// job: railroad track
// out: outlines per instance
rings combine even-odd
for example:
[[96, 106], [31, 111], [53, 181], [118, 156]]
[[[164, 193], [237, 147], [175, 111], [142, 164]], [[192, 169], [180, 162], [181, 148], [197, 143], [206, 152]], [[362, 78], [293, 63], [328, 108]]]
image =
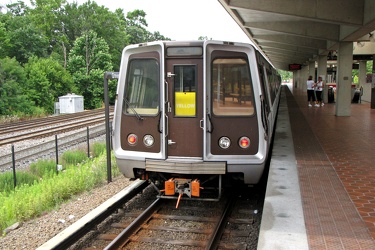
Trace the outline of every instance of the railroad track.
[[105, 233], [101, 233], [97, 236], [97, 240], [93, 242], [88, 246], [81, 248], [87, 250], [98, 249], [104, 249], [108, 250], [117, 249], [230, 249], [249, 249], [256, 244], [258, 232], [258, 223], [254, 223], [254, 216], [260, 216], [253, 212], [261, 208], [260, 206], [254, 209], [257, 203], [251, 200], [252, 205], [249, 205], [246, 198], [240, 195], [236, 196], [231, 195], [231, 199], [225, 196], [218, 202], [186, 199], [182, 200], [180, 206], [176, 209], [176, 200], [158, 198], [152, 201], [148, 207], [140, 210], [140, 208], [123, 213], [124, 220], [110, 224], [112, 229]]
[[[41, 118], [37, 118], [28, 120], [24, 120], [12, 122], [0, 123], [0, 135], [24, 130], [28, 130], [33, 128], [37, 126], [41, 127], [42, 126], [48, 126], [60, 123], [61, 122], [65, 122], [74, 121], [78, 119], [90, 117], [102, 114], [104, 114], [104, 108], [98, 109], [68, 114], [55, 115]], [[113, 107], [110, 107], [110, 112], [113, 112]]]
[[[92, 126], [100, 123], [104, 123], [105, 119], [103, 112], [104, 110], [100, 109], [100, 110], [82, 112], [71, 115], [63, 115], [54, 119], [55, 117], [46, 118], [33, 120], [24, 122], [20, 122], [12, 124], [1, 124], [3, 125], [0, 130], [0, 146], [11, 144], [17, 142], [36, 138], [45, 137], [70, 131], [79, 129], [85, 127]], [[110, 119], [114, 118], [112, 112], [110, 115]]]
[[[173, 249], [184, 246], [186, 247], [200, 249], [213, 249], [217, 248], [219, 236], [222, 231], [219, 229], [225, 225], [227, 214], [233, 207], [233, 202], [227, 202], [225, 208], [221, 214], [218, 208], [213, 209], [208, 212], [206, 206], [198, 206], [186, 205], [180, 208], [177, 214], [174, 208], [174, 203], [158, 198], [155, 202], [140, 215], [128, 226], [118, 223], [113, 225], [114, 227], [125, 228], [105, 249], [109, 250], [120, 249], [136, 249], [144, 248], [155, 249], [162, 248], [163, 245], [167, 245]], [[102, 235], [101, 239], [110, 239], [112, 235]], [[182, 210], [189, 211], [189, 215], [180, 215]], [[194, 225], [201, 225], [199, 226], [189, 227], [194, 220]], [[234, 249], [244, 249], [236, 245]], [[178, 225], [174, 226], [174, 221], [178, 221]], [[127, 216], [134, 216], [130, 214]]]
[[[173, 249], [185, 248], [192, 249], [247, 249], [247, 242], [227, 242], [223, 236], [231, 234], [230, 230], [226, 228], [229, 225], [239, 228], [243, 224], [248, 225], [252, 225], [253, 221], [252, 217], [237, 219], [231, 216], [236, 204], [237, 199], [233, 198], [228, 200], [221, 204], [216, 204], [208, 211], [207, 206], [200, 204], [194, 207], [194, 204], [182, 206], [179, 211], [176, 210], [173, 202], [164, 200], [159, 198], [144, 212], [140, 215], [128, 226], [105, 248], [106, 250], [121, 249], [162, 249], [166, 247]], [[237, 231], [238, 236], [246, 236], [250, 233], [245, 230]], [[102, 239], [111, 239], [110, 235], [102, 235]], [[123, 228], [123, 224], [117, 223], [112, 226]], [[180, 215], [186, 214], [187, 210], [189, 215]]]
[[79, 121], [72, 123], [64, 125], [61, 125], [55, 128], [49, 128], [41, 129], [37, 131], [27, 132], [3, 138], [0, 142], [0, 146], [10, 144], [21, 141], [37, 138], [43, 137], [47, 137], [53, 135], [64, 133], [68, 131], [76, 130], [82, 128], [94, 125], [101, 123], [104, 123], [104, 117], [100, 117], [98, 118], [93, 118], [87, 121]]
[[[96, 216], [88, 215], [77, 222], [80, 226], [74, 224], [37, 249], [82, 249], [86, 250], [99, 249], [229, 249], [256, 249], [260, 223], [261, 214], [255, 212], [263, 206], [262, 198], [249, 198], [249, 195], [231, 195], [231, 198], [223, 197], [219, 202], [183, 199], [176, 210], [176, 200], [156, 198], [156, 193], [153, 187], [149, 186], [136, 196], [132, 195], [133, 199], [123, 206], [109, 204], [100, 206], [109, 218], [104, 226], [97, 226], [99, 222], [98, 217], [105, 221], [102, 211], [99, 217], [95, 211]], [[106, 211], [110, 209], [118, 212], [110, 215]], [[92, 217], [96, 222], [90, 221], [85, 217]], [[86, 231], [81, 230], [84, 225]], [[129, 197], [121, 199], [129, 200]], [[84, 238], [79, 238], [86, 234]], [[79, 242], [72, 245], [75, 241]]]

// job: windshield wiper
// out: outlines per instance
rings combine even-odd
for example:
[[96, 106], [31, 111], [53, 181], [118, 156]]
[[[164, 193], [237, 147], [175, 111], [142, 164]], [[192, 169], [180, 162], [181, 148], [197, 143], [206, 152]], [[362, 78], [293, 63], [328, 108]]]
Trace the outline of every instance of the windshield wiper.
[[126, 104], [131, 110], [137, 118], [139, 120], [143, 120], [143, 119], [136, 111], [133, 107], [131, 107], [129, 102], [125, 97], [124, 100]]

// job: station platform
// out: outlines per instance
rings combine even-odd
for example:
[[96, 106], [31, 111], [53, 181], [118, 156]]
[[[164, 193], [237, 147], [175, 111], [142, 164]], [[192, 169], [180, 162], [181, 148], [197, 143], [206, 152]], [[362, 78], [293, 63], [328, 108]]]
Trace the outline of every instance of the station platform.
[[375, 249], [375, 110], [370, 108], [370, 103], [357, 103], [351, 105], [351, 117], [339, 117], [335, 115], [335, 103], [327, 103], [322, 107], [308, 107], [306, 92], [295, 88], [290, 85], [283, 85], [274, 142], [261, 227], [258, 244], [258, 249]]

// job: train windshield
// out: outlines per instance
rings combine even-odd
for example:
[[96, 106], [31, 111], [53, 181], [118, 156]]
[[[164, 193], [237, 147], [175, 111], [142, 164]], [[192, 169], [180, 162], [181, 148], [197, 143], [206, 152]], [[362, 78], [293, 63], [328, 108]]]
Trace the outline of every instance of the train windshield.
[[159, 66], [157, 60], [153, 59], [135, 59], [130, 62], [126, 79], [125, 90], [124, 104], [123, 109], [124, 113], [137, 115], [137, 117], [140, 115], [154, 115], [158, 114], [159, 108]]
[[212, 70], [212, 91], [213, 95], [212, 99], [213, 103], [213, 114], [221, 116], [249, 116], [254, 114], [254, 103], [250, 72], [248, 63], [245, 59], [239, 58], [218, 58], [213, 61]]

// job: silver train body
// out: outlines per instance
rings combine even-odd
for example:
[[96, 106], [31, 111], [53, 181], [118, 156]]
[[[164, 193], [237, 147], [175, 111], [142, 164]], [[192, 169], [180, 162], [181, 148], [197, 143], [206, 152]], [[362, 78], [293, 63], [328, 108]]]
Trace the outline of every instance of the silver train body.
[[213, 176], [222, 176], [241, 181], [245, 184], [257, 184], [262, 175], [269, 152], [278, 106], [281, 80], [275, 69], [253, 46], [248, 44], [217, 41], [190, 41], [186, 42], [165, 41], [127, 46], [123, 51], [117, 89], [117, 97], [114, 114], [112, 140], [117, 165], [125, 177], [166, 181], [171, 177], [177, 177], [207, 179]]

